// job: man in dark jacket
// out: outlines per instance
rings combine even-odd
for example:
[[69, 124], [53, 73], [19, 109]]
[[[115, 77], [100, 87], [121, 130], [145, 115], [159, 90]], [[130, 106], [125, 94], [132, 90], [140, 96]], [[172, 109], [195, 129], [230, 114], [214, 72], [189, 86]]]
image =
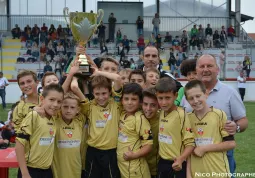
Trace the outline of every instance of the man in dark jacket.
[[109, 40], [112, 42], [114, 42], [115, 26], [117, 20], [115, 19], [117, 18], [115, 18], [113, 13], [111, 13], [108, 20], [109, 24]]

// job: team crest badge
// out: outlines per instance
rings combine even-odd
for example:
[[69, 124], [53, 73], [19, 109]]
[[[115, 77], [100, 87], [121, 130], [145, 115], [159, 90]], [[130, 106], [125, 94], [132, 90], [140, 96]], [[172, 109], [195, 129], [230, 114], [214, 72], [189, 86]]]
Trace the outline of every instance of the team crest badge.
[[51, 127], [49, 132], [51, 136], [54, 135], [54, 132], [52, 128]]
[[160, 131], [163, 132], [164, 130], [164, 125], [161, 125], [160, 127]]
[[104, 112], [104, 115], [105, 119], [110, 120], [111, 120], [112, 117], [110, 113], [108, 112]]
[[197, 132], [201, 137], [203, 134], [203, 129], [202, 128], [198, 128]]
[[67, 134], [67, 135], [70, 139], [72, 136], [72, 131], [69, 131]]

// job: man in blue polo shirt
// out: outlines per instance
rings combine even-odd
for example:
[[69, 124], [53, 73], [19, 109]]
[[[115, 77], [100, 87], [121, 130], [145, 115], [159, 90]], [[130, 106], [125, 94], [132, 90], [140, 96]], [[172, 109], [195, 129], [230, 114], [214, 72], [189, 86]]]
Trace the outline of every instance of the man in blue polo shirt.
[[5, 87], [9, 85], [9, 84], [8, 80], [4, 77], [3, 78], [3, 74], [4, 73], [0, 72], [0, 96], [2, 100], [2, 106], [4, 110], [6, 107], [5, 98], [6, 92], [5, 91]]

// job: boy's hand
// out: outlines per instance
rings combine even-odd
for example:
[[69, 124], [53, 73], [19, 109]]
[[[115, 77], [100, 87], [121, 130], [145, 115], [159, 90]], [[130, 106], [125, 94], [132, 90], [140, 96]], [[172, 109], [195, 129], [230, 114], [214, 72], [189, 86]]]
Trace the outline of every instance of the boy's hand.
[[129, 161], [135, 159], [135, 153], [130, 149], [130, 145], [128, 148], [128, 152], [126, 152], [123, 154], [123, 158], [127, 161]]
[[97, 65], [96, 65], [90, 56], [86, 54], [86, 56], [88, 63], [92, 66], [90, 67], [97, 68], [98, 69]]
[[206, 148], [205, 150], [206, 146], [199, 146], [195, 147], [195, 148], [193, 152], [196, 156], [201, 157], [203, 157], [206, 152]]
[[174, 161], [173, 165], [172, 163], [172, 167], [175, 171], [179, 171], [182, 170], [182, 164], [184, 160], [180, 157], [177, 157]]
[[78, 58], [77, 56], [76, 58], [73, 62], [70, 69], [69, 74], [74, 75], [76, 73], [81, 72], [79, 70], [79, 66], [81, 62], [77, 60]]
[[98, 70], [99, 72], [98, 68], [96, 68], [92, 66], [91, 67], [92, 71], [93, 69], [93, 75], [92, 73], [91, 77], [99, 76], [99, 73]]
[[84, 56], [86, 49], [84, 46], [78, 45], [76, 48], [76, 56], [80, 56], [78, 55], [83, 54]]
[[36, 106], [32, 109], [37, 112], [40, 116], [45, 117], [46, 114], [44, 108], [37, 106]]

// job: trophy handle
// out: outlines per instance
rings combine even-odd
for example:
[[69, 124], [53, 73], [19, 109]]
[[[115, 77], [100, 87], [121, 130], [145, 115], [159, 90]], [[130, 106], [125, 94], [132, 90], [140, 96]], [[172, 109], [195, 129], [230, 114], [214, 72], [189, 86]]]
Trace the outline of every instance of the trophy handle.
[[104, 15], [104, 11], [101, 9], [98, 10], [97, 18], [99, 18], [99, 22], [97, 26], [99, 26], [102, 20]]
[[63, 10], [63, 14], [66, 22], [69, 26], [70, 24], [67, 19], [67, 18], [69, 15], [69, 8], [67, 7], [66, 6]]

